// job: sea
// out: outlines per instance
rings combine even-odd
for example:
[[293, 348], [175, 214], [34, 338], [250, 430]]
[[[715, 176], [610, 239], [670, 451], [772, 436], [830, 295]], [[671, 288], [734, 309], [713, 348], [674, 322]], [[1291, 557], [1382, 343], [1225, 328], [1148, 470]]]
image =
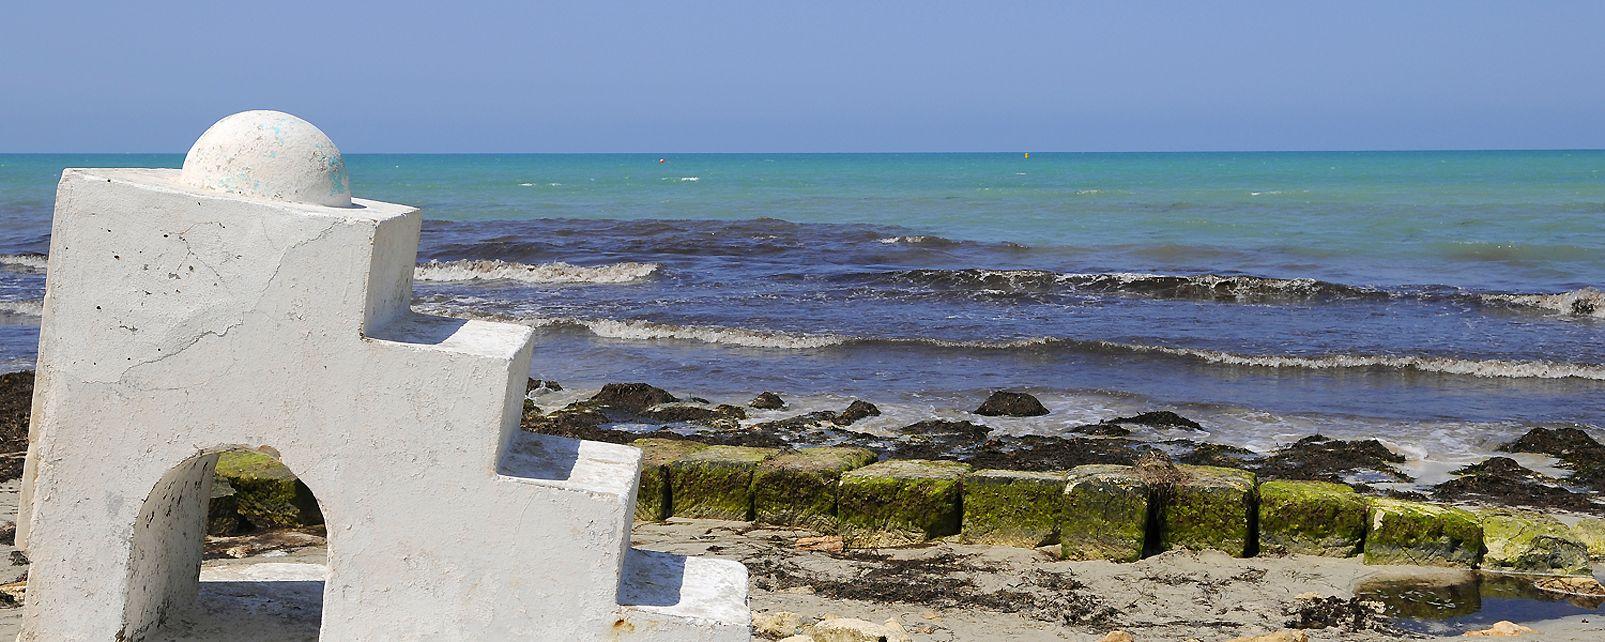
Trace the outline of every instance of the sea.
[[[415, 308], [423, 312], [525, 323], [538, 329], [532, 375], [582, 392], [612, 381], [646, 381], [677, 392], [736, 403], [771, 389], [805, 410], [862, 398], [881, 406], [883, 427], [940, 416], [984, 421], [1004, 432], [1047, 434], [1141, 410], [1173, 410], [1203, 423], [1209, 440], [1267, 451], [1309, 435], [1379, 438], [1411, 460], [1405, 467], [1428, 483], [1537, 425], [1605, 425], [1605, 251], [1605, 151], [1427, 151], [1419, 152], [1195, 153], [347, 155], [355, 195], [420, 206], [426, 217], [415, 278]], [[178, 167], [182, 155], [0, 155], [0, 371], [33, 367], [55, 185], [64, 167]], [[991, 390], [1031, 391], [1054, 412], [1031, 419], [981, 419], [968, 414]], [[1552, 462], [1526, 455], [1522, 463], [1552, 471]]]

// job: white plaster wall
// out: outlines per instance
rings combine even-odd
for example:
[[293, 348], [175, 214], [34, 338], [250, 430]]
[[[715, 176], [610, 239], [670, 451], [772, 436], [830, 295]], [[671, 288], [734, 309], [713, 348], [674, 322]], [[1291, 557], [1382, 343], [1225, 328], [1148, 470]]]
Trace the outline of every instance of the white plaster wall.
[[87, 170], [66, 172], [59, 189], [41, 343], [27, 506], [22, 509], [33, 567], [22, 640], [135, 640], [152, 631], [166, 609], [192, 595], [200, 512], [169, 507], [204, 505], [202, 489], [193, 485], [218, 449], [269, 446], [321, 499], [330, 547], [322, 637], [331, 640], [600, 639], [614, 634], [620, 571], [628, 544], [639, 450], [515, 433], [530, 355], [530, 329], [521, 326], [417, 317], [406, 311], [420, 216], [412, 208], [360, 200], [348, 210], [224, 197], [184, 187], [169, 170]]

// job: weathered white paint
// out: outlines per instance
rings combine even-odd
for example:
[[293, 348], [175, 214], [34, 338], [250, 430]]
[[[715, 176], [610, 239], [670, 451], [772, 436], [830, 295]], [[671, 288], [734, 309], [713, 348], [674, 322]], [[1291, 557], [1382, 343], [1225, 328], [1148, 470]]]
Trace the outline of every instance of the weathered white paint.
[[193, 187], [258, 198], [347, 208], [352, 202], [348, 176], [343, 157], [329, 137], [311, 123], [292, 115], [276, 111], [254, 110], [234, 114], [219, 121], [202, 134], [187, 153], [181, 174], [183, 183]]
[[225, 140], [256, 150], [261, 140], [232, 133], [209, 142], [224, 124], [277, 122], [254, 112], [220, 121], [192, 150], [190, 160], [221, 158], [268, 178], [257, 192], [197, 177], [226, 175], [208, 168], [66, 170], [58, 189], [18, 539], [33, 560], [22, 640], [137, 640], [150, 638], [163, 622], [182, 619], [195, 598], [202, 524], [216, 452], [241, 446], [274, 452], [317, 494], [327, 523], [329, 546], [322, 640], [581, 640], [585, 639], [748, 640], [745, 569], [739, 563], [632, 552], [628, 544], [641, 453], [634, 448], [529, 434], [517, 428], [531, 351], [531, 330], [524, 326], [417, 316], [408, 307], [421, 215], [405, 205], [307, 195], [303, 178], [344, 164], [331, 144], [321, 159], [277, 156], [283, 167], [250, 154], [232, 154]]

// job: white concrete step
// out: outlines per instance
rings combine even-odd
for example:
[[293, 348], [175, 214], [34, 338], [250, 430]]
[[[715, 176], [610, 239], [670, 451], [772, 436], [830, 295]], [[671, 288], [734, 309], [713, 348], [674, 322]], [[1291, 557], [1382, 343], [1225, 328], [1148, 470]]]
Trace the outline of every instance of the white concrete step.
[[641, 466], [641, 451], [630, 446], [545, 435], [519, 430], [513, 433], [498, 465], [497, 472], [504, 476], [537, 485], [617, 497], [621, 501], [627, 500], [632, 511], [634, 494]]
[[751, 616], [747, 601], [747, 568], [739, 562], [705, 557], [689, 557], [660, 552], [630, 549], [626, 555], [619, 593], [619, 619], [614, 628], [620, 638], [675, 642], [720, 642], [751, 639]]

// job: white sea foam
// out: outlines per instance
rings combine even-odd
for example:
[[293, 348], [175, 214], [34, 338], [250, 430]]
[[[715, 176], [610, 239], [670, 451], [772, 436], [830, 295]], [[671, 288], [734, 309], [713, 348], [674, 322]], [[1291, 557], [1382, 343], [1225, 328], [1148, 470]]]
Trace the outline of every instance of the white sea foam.
[[12, 315], [36, 317], [42, 315], [42, 300], [24, 300], [22, 301], [0, 301], [0, 315]]
[[681, 177], [679, 180], [682, 182], [695, 182], [700, 181], [700, 177], [691, 176], [689, 177]]
[[1547, 361], [1483, 360], [1407, 355], [1322, 355], [1318, 356], [1246, 355], [1219, 351], [1107, 342], [1096, 342], [1111, 350], [1163, 354], [1191, 358], [1222, 365], [1280, 368], [1327, 369], [1363, 368], [1384, 368], [1491, 378], [1583, 379], [1605, 381], [1605, 366]]
[[497, 260], [457, 260], [444, 262], [433, 261], [418, 265], [415, 270], [415, 278], [420, 281], [449, 282], [484, 280], [512, 280], [530, 283], [568, 283], [615, 284], [632, 282], [647, 278], [657, 272], [659, 265], [652, 263], [626, 262], [593, 266], [578, 266], [562, 262], [533, 265]]
[[1605, 318], [1605, 292], [1590, 286], [1573, 291], [1554, 294], [1495, 294], [1483, 295], [1483, 300], [1526, 307], [1545, 309], [1575, 316], [1585, 316], [1597, 318]]
[[47, 256], [40, 254], [22, 254], [18, 255], [0, 254], [0, 265], [28, 270], [45, 271], [47, 264]]

